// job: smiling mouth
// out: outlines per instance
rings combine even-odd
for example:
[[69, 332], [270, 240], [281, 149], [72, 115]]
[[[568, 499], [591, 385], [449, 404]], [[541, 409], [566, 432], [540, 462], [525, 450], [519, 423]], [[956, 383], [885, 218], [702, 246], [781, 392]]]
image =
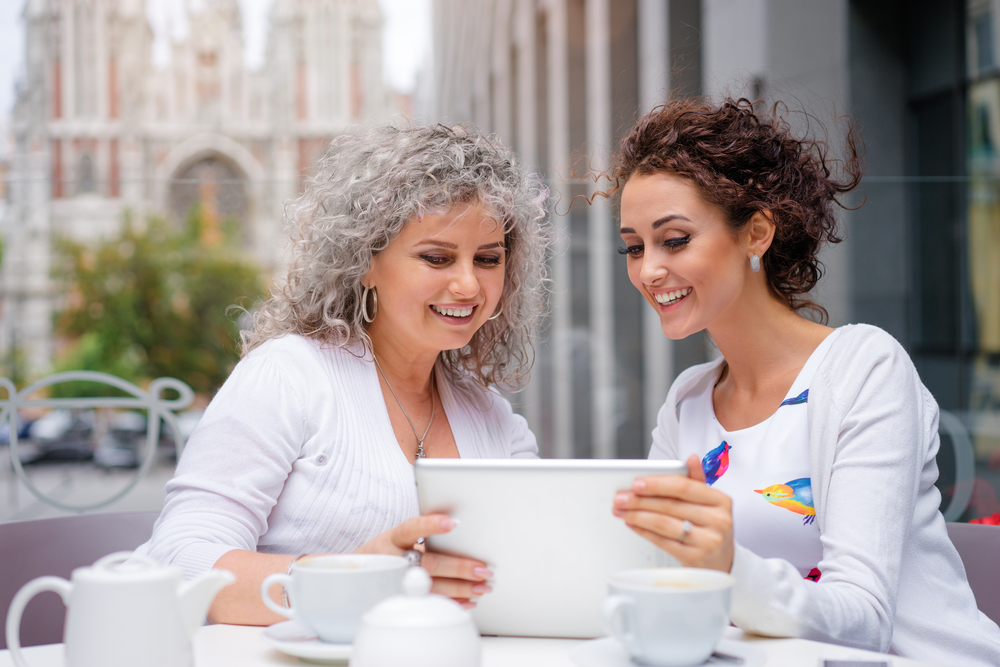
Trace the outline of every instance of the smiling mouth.
[[450, 308], [441, 308], [434, 305], [429, 306], [436, 312], [441, 315], [458, 319], [465, 318], [471, 316], [476, 306], [470, 306], [472, 307], [458, 309]]
[[675, 304], [687, 296], [693, 290], [690, 287], [653, 295], [658, 304], [666, 306]]

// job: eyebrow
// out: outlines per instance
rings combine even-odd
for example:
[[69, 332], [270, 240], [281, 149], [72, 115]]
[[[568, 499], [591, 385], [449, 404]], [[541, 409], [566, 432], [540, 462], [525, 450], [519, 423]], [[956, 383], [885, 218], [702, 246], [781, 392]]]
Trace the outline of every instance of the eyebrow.
[[[653, 222], [652, 229], [655, 230], [673, 220], [682, 220], [690, 222], [691, 220], [680, 214], [669, 214]], [[619, 230], [621, 234], [629, 233], [633, 234], [636, 233], [634, 229], [627, 227], [623, 227]]]
[[[416, 245], [430, 245], [446, 249], [458, 249], [457, 245], [452, 243], [438, 240], [426, 239], [417, 243]], [[484, 250], [498, 248], [505, 248], [504, 244], [500, 242], [495, 242], [493, 243], [485, 244], [478, 247], [478, 250]]]

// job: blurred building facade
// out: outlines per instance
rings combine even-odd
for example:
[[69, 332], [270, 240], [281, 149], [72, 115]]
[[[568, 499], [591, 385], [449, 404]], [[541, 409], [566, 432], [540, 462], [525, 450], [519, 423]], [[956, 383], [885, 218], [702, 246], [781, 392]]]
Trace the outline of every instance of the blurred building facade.
[[52, 312], [61, 295], [54, 294], [50, 277], [52, 241], [61, 236], [92, 240], [115, 231], [127, 211], [139, 222], [152, 213], [181, 221], [200, 203], [209, 220], [238, 219], [246, 248], [268, 269], [279, 262], [282, 204], [298, 192], [301, 182], [331, 136], [361, 122], [385, 119], [393, 110], [394, 99], [383, 85], [381, 35], [383, 19], [376, 0], [283, 0], [273, 4], [264, 66], [252, 72], [245, 67], [242, 22], [237, 0], [204, 0], [197, 11], [188, 10], [188, 36], [172, 43], [167, 67], [153, 65], [153, 37], [143, 0], [28, 0], [25, 4], [25, 78], [20, 82], [12, 120], [14, 146], [9, 166], [8, 204], [2, 223], [5, 254], [0, 277], [0, 351], [8, 361], [18, 354], [31, 375], [47, 371], [52, 361]]
[[[656, 317], [630, 284], [618, 256], [614, 204], [598, 197], [591, 206], [577, 197], [608, 187], [583, 176], [604, 168], [621, 137], [639, 116], [673, 95], [738, 96], [788, 103], [788, 120], [803, 132], [822, 133], [836, 152], [842, 146], [852, 117], [866, 143], [866, 177], [859, 192], [845, 203], [865, 206], [841, 213], [847, 241], [823, 253], [826, 272], [815, 297], [829, 311], [831, 326], [863, 321], [883, 327], [907, 348], [932, 394], [950, 414], [940, 461], [944, 494], [971, 496], [973, 514], [1000, 510], [1000, 276], [1000, 0], [434, 0], [434, 65], [424, 78], [422, 115], [447, 122], [468, 122], [497, 133], [547, 179], [556, 199], [554, 219], [561, 243], [550, 262], [555, 283], [552, 315], [540, 343], [531, 386], [517, 399], [548, 456], [643, 456], [659, 407], [676, 372], [713, 354], [709, 340], [670, 341], [661, 334]], [[954, 440], [974, 443], [976, 482], [967, 482], [973, 461], [946, 446]]]

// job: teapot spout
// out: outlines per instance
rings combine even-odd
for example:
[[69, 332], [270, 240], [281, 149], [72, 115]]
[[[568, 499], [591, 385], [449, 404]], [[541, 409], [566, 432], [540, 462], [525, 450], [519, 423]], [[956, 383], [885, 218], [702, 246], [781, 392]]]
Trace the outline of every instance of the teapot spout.
[[204, 622], [210, 605], [220, 590], [236, 581], [236, 577], [233, 573], [226, 570], [217, 569], [208, 572], [191, 581], [183, 583], [179, 590], [179, 603], [182, 621], [189, 634], [193, 634]]

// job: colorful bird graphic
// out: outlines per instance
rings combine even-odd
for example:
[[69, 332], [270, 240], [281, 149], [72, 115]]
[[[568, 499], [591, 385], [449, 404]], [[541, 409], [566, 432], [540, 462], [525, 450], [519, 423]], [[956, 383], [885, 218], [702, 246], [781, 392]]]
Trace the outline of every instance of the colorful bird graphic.
[[788, 405], [792, 405], [803, 404], [807, 402], [809, 390], [807, 389], [802, 392], [802, 393], [795, 397], [784, 400], [779, 406], [780, 407]]
[[725, 440], [720, 445], [707, 453], [702, 459], [702, 463], [707, 485], [711, 486], [729, 469], [729, 457], [728, 453], [731, 447]]
[[811, 524], [815, 519], [815, 513], [810, 478], [799, 478], [783, 484], [771, 485], [755, 492], [761, 494], [770, 503], [804, 516], [803, 525]]

